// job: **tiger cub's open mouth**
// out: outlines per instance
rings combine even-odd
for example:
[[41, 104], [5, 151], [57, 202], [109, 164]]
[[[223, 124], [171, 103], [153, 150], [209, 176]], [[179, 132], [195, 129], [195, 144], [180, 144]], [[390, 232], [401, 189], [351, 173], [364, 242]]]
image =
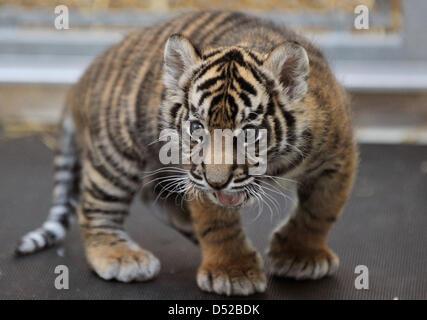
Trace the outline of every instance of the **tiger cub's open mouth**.
[[246, 199], [246, 193], [242, 192], [230, 194], [227, 194], [221, 191], [215, 191], [214, 194], [218, 201], [225, 206], [233, 207], [238, 206], [240, 206]]

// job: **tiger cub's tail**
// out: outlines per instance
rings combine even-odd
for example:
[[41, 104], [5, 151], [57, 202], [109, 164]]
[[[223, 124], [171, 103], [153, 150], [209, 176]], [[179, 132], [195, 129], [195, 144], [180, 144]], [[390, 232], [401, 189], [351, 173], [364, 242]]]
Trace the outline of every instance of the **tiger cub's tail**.
[[54, 186], [52, 196], [52, 205], [50, 209], [48, 217], [41, 227], [24, 235], [21, 239], [16, 249], [16, 253], [20, 255], [28, 254], [36, 252], [52, 246], [65, 238], [68, 229], [76, 206], [80, 176], [80, 168], [74, 122], [68, 108], [65, 109], [59, 129], [60, 133], [54, 160]]

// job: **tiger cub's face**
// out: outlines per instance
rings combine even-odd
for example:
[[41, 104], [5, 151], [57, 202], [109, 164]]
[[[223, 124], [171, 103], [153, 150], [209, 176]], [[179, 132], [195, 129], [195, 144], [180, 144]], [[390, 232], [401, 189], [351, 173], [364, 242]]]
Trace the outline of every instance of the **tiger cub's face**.
[[301, 100], [306, 95], [309, 64], [306, 52], [299, 44], [287, 42], [276, 47], [266, 56], [242, 47], [227, 47], [210, 49], [202, 54], [182, 35], [172, 35], [166, 44], [164, 55], [164, 81], [166, 92], [161, 111], [163, 128], [175, 129], [179, 137], [181, 152], [184, 148], [189, 162], [180, 164], [187, 172], [187, 189], [205, 193], [214, 202], [221, 206], [236, 207], [249, 203], [256, 197], [260, 182], [265, 176], [267, 166], [281, 153], [285, 152], [286, 147], [295, 135], [295, 118], [286, 110], [289, 106]]

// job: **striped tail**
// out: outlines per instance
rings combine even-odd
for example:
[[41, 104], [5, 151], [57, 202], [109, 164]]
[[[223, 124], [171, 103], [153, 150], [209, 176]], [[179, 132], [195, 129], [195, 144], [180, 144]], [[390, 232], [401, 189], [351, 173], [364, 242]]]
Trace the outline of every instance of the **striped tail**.
[[52, 197], [52, 205], [48, 217], [41, 227], [24, 235], [21, 239], [16, 249], [18, 255], [30, 254], [44, 249], [50, 247], [64, 239], [72, 219], [72, 216], [75, 211], [77, 201], [80, 172], [74, 122], [70, 114], [66, 111], [62, 119], [60, 129], [61, 133], [59, 139], [56, 153], [54, 159], [54, 187]]

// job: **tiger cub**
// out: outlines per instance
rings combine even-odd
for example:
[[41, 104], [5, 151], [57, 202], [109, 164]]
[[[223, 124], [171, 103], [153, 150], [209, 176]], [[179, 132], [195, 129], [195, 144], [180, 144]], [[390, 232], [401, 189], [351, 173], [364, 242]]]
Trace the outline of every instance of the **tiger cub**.
[[[243, 13], [216, 11], [202, 11], [182, 14], [170, 20], [131, 34], [96, 59], [69, 93], [63, 115], [55, 158], [53, 201], [48, 218], [40, 228], [23, 236], [17, 248], [17, 254], [28, 254], [53, 245], [65, 237], [71, 216], [76, 210], [89, 266], [103, 279], [113, 279], [125, 282], [150, 280], [160, 272], [160, 262], [152, 253], [133, 241], [122, 227], [133, 197], [148, 180], [148, 187], [141, 188], [144, 199], [164, 192], [182, 196], [182, 208], [171, 203], [165, 207], [172, 225], [195, 238], [200, 245], [202, 261], [197, 274], [197, 284], [202, 290], [227, 295], [248, 295], [266, 290], [266, 278], [261, 258], [243, 232], [239, 212], [240, 207], [251, 205], [261, 192], [262, 187], [290, 179], [297, 181], [298, 205], [288, 218], [272, 233], [268, 256], [271, 261], [273, 275], [298, 279], [318, 279], [332, 274], [338, 269], [339, 259], [327, 246], [328, 232], [342, 211], [351, 191], [357, 164], [357, 150], [353, 136], [346, 95], [335, 79], [322, 53], [307, 40], [286, 28]], [[159, 153], [166, 142], [161, 139], [162, 129], [173, 129], [180, 139], [198, 129], [208, 134], [217, 129], [230, 129], [233, 133], [251, 130], [266, 133], [266, 172], [252, 175], [250, 162], [208, 161], [207, 156], [197, 163], [166, 165], [160, 161]]]

